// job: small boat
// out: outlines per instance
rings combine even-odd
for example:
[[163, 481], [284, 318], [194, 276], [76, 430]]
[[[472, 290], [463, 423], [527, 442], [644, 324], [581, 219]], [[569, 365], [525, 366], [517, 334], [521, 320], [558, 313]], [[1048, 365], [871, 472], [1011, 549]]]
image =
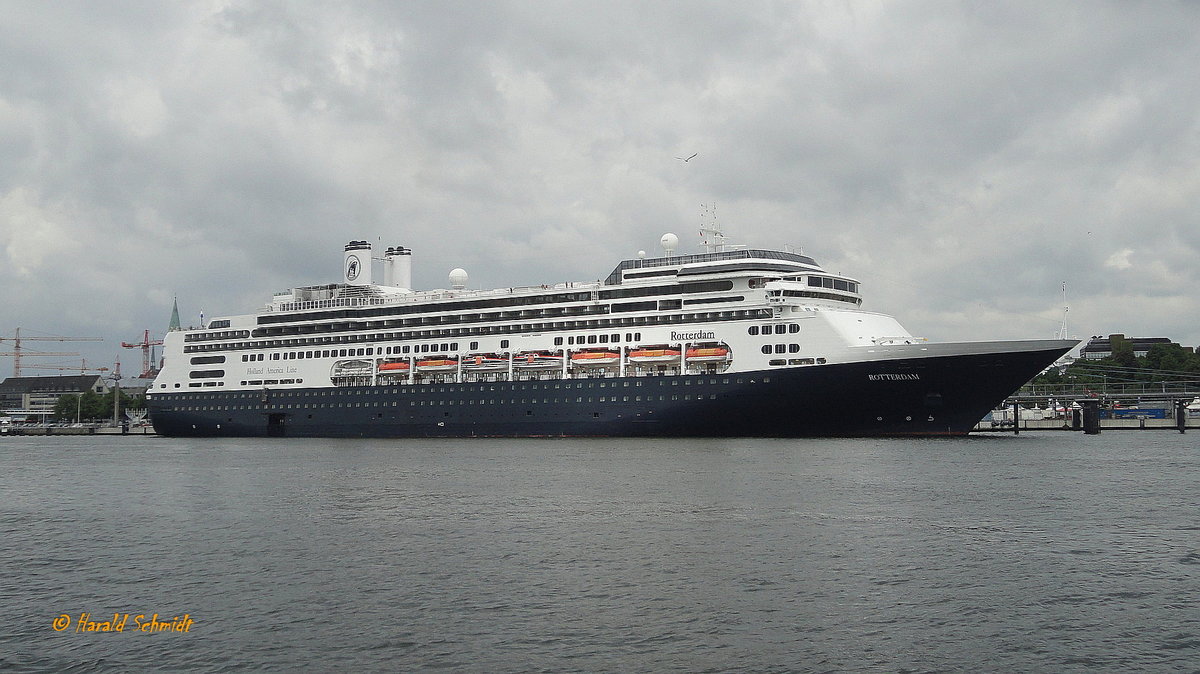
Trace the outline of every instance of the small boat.
[[444, 357], [438, 358], [430, 358], [416, 361], [416, 371], [424, 373], [429, 373], [448, 372], [456, 370], [459, 362], [455, 359]]
[[405, 361], [391, 361], [380, 363], [377, 370], [382, 373], [407, 373], [410, 369], [410, 364]]
[[571, 353], [571, 362], [572, 366], [581, 367], [603, 367], [613, 365], [618, 363], [620, 359], [620, 353], [606, 348], [596, 349], [582, 350]]
[[545, 371], [561, 369], [563, 360], [562, 355], [546, 351], [530, 351], [513, 354], [513, 368], [528, 371]]
[[486, 372], [503, 371], [508, 369], [508, 359], [495, 354], [470, 354], [462, 358], [462, 366], [464, 370], [475, 372]]
[[688, 363], [716, 362], [723, 362], [730, 359], [730, 351], [727, 346], [719, 345], [690, 346], [686, 351], [685, 357]]
[[678, 362], [681, 353], [679, 349], [666, 346], [649, 346], [635, 348], [629, 352], [628, 357], [630, 362], [638, 364], [669, 364]]

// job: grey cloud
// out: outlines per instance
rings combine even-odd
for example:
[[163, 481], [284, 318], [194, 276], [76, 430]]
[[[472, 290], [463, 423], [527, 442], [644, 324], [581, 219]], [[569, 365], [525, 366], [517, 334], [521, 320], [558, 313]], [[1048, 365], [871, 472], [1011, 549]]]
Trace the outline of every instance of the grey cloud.
[[[247, 312], [285, 286], [335, 279], [340, 244], [356, 237], [415, 247], [418, 285], [444, 285], [448, 268], [466, 265], [476, 285], [499, 285], [596, 278], [670, 229], [692, 246], [701, 203], [713, 204], [735, 238], [756, 245], [798, 244], [829, 266], [863, 278], [870, 308], [894, 313], [915, 332], [944, 339], [1052, 334], [1064, 279], [1080, 334], [1148, 331], [1200, 344], [1200, 330], [1178, 316], [1199, 313], [1196, 208], [1200, 191], [1196, 26], [1200, 10], [1190, 4], [884, 3], [563, 2], [173, 3], [9, 4], [0, 36], [0, 186], [0, 332], [22, 327], [60, 333], [104, 333], [95, 360], [115, 357], [115, 343], [147, 327], [161, 332], [175, 291], [187, 315]], [[1128, 249], [1125, 268], [1105, 264]], [[686, 165], [673, 159], [684, 152], [701, 154]]]

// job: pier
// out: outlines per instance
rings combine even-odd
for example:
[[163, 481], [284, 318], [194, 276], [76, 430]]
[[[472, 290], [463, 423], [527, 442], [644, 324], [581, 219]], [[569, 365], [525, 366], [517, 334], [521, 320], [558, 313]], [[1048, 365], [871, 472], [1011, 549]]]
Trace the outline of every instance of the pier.
[[1097, 434], [1106, 430], [1169, 430], [1183, 433], [1190, 429], [1200, 429], [1200, 410], [1188, 408], [1200, 397], [1200, 391], [1166, 393], [1145, 391], [1132, 394], [1086, 391], [1039, 394], [1025, 393], [1011, 396], [999, 407], [978, 423], [972, 432], [1081, 431], [1087, 434]]
[[152, 426], [144, 425], [129, 427], [115, 426], [111, 424], [6, 424], [0, 427], [0, 437], [11, 436], [86, 436], [96, 435], [115, 436], [152, 436], [156, 435]]

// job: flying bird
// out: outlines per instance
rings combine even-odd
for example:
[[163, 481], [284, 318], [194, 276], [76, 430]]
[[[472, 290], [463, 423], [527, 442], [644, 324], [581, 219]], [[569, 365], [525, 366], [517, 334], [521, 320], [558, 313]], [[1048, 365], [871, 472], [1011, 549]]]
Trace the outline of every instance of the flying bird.
[[698, 155], [698, 152], [697, 152], [686, 158], [680, 157], [674, 157], [678, 160], [680, 160], [686, 163], [690, 161], [690, 160]]

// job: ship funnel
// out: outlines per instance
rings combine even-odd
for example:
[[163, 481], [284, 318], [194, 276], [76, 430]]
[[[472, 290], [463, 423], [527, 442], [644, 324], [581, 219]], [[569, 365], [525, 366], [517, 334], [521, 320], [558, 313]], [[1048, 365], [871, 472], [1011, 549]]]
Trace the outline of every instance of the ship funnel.
[[411, 250], [400, 246], [387, 248], [384, 257], [384, 285], [401, 288], [407, 290], [411, 289]]
[[344, 282], [349, 285], [372, 285], [372, 273], [371, 244], [366, 241], [351, 241], [345, 247], [345, 253], [343, 269]]

